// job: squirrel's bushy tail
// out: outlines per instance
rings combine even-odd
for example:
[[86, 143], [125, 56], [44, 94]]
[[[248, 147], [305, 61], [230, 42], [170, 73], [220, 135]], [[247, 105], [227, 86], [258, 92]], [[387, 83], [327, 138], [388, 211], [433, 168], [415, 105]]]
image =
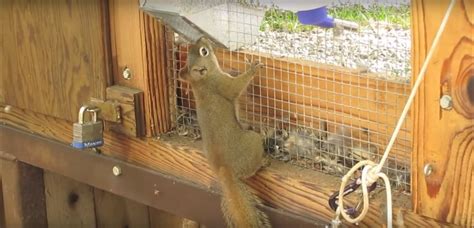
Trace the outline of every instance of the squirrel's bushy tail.
[[222, 187], [223, 195], [221, 203], [222, 211], [229, 227], [244, 228], [267, 228], [271, 227], [267, 216], [255, 206], [262, 204], [260, 200], [248, 190], [248, 188], [245, 183], [234, 175], [232, 171], [226, 168], [221, 167], [218, 174]]

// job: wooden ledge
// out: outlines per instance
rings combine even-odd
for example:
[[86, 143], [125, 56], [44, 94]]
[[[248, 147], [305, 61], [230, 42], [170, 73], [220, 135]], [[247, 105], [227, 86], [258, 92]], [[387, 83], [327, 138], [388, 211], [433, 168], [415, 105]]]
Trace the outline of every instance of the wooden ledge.
[[[327, 203], [328, 197], [338, 186], [340, 179], [275, 162], [271, 166], [260, 172], [248, 182], [257, 192], [267, 205], [285, 214], [291, 212], [298, 215], [299, 220], [321, 225], [328, 224], [334, 215]], [[206, 160], [200, 151], [188, 144], [149, 139], [142, 140], [108, 132], [104, 135], [106, 144], [102, 149], [102, 154], [119, 160], [107, 160], [117, 162], [122, 161], [128, 165], [132, 164], [151, 169], [163, 175], [167, 175], [177, 179], [211, 193], [216, 195], [217, 186], [215, 178], [207, 165]], [[9, 113], [1, 113], [0, 122], [22, 130], [35, 133], [41, 136], [61, 142], [63, 148], [67, 148], [72, 138], [72, 124], [66, 121], [39, 114], [12, 108]], [[394, 219], [396, 223], [411, 227], [441, 226], [441, 223], [415, 214], [408, 209], [409, 205], [399, 205], [394, 208]], [[382, 226], [386, 223], [382, 203], [383, 199], [372, 200], [371, 208], [368, 215], [359, 225], [365, 227]], [[45, 152], [24, 143], [16, 146], [26, 149], [22, 156], [14, 155], [20, 160], [32, 158], [34, 154], [36, 158], [47, 158], [57, 166], [67, 170], [62, 157], [47, 157]], [[203, 217], [192, 216], [190, 212], [185, 213], [162, 208], [158, 205], [151, 205], [203, 223], [211, 223]], [[146, 189], [136, 185], [136, 181], [122, 185], [134, 187], [133, 194], [139, 195]], [[100, 172], [94, 171], [94, 175], [98, 175], [103, 172], [110, 177], [112, 162], [105, 168], [101, 168]], [[8, 140], [1, 140], [1, 148], [6, 148]], [[218, 200], [214, 204], [215, 218], [218, 211]], [[6, 138], [7, 131], [1, 130], [2, 138]], [[176, 195], [167, 200], [172, 200], [182, 196]], [[385, 198], [382, 191], [377, 198]], [[408, 196], [400, 195], [393, 198], [398, 199]], [[102, 186], [105, 190], [113, 191], [115, 190]], [[88, 154], [86, 150], [77, 154]], [[182, 206], [181, 210], [192, 210]], [[140, 202], [150, 205], [150, 202], [142, 202], [143, 198]], [[190, 201], [199, 199], [187, 199]]]
[[[10, 143], [2, 143], [2, 149], [12, 156], [16, 156], [21, 161], [65, 176], [87, 184], [116, 194], [156, 208], [199, 221], [210, 227], [224, 227], [224, 221], [220, 215], [220, 197], [217, 192], [192, 183], [136, 166], [105, 156], [99, 155], [89, 150], [81, 151], [73, 148], [66, 144], [52, 141], [43, 137], [39, 137], [26, 132], [2, 125], [0, 131], [3, 140]], [[270, 215], [273, 224], [283, 227], [293, 226], [304, 227], [311, 227], [315, 225], [323, 225], [322, 222], [313, 221], [285, 212], [265, 207], [265, 212]], [[120, 171], [120, 175], [116, 176], [111, 170], [117, 167]]]

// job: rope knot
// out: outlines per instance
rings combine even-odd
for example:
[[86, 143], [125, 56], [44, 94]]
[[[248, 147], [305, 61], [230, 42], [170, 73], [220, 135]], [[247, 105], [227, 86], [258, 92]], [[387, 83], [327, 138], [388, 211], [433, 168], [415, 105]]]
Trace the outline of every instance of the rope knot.
[[369, 165], [365, 165], [362, 171], [362, 178], [361, 176], [362, 182], [366, 181], [365, 186], [369, 186], [376, 182], [377, 181], [379, 177], [379, 173], [375, 165], [371, 165], [367, 164]]

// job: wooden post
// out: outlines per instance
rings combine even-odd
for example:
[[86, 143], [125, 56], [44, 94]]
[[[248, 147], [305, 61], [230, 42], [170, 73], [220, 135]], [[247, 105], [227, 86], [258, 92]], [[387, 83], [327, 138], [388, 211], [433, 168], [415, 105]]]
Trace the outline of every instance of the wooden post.
[[[140, 10], [138, 0], [110, 0], [109, 4], [111, 31], [113, 64], [114, 80], [115, 84], [140, 89], [144, 91], [145, 116], [146, 126], [146, 136], [153, 136], [166, 132], [170, 129], [171, 125], [169, 101], [169, 96], [166, 61], [165, 34], [165, 27], [155, 19]], [[124, 68], [129, 68], [132, 75], [131, 79], [124, 79], [122, 72]]]
[[94, 189], [94, 196], [96, 208], [97, 222], [97, 228], [118, 227], [128, 227], [133, 228], [146, 227], [150, 227], [150, 220], [148, 212], [148, 207], [144, 205], [108, 192], [98, 189]]
[[0, 173], [2, 177], [3, 197], [5, 212], [5, 219], [6, 227], [21, 227], [23, 228], [30, 227], [34, 228], [47, 227], [46, 211], [45, 202], [43, 176], [43, 171], [40, 169], [22, 162], [9, 160], [0, 159], [1, 167]]
[[94, 201], [93, 187], [86, 185], [65, 177], [61, 175], [50, 172], [44, 172], [45, 194], [47, 210], [48, 227], [51, 228], [74, 227], [96, 227], [96, 219]]
[[[473, 52], [474, 48], [474, 2], [470, 0], [458, 0], [449, 19], [446, 29], [441, 38], [440, 43], [428, 67], [424, 81], [419, 90], [413, 106], [413, 118], [414, 128], [413, 132], [412, 183], [413, 203], [415, 212], [436, 219], [468, 227], [474, 226], [474, 60]], [[412, 0], [413, 55], [412, 62], [414, 76], [418, 73], [449, 4], [449, 0], [434, 1], [422, 0]], [[440, 98], [445, 96], [447, 109], [440, 107]], [[449, 104], [449, 98], [452, 98], [452, 105]]]
[[2, 177], [1, 173], [3, 165], [2, 161], [1, 163], [0, 161], [0, 227], [4, 227], [6, 226], [5, 221], [5, 215], [3, 195], [3, 190]]

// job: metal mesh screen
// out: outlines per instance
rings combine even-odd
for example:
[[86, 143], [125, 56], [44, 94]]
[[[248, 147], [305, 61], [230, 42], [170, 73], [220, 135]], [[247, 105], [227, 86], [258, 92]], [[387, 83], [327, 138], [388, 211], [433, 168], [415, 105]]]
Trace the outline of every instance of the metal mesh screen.
[[[241, 19], [228, 23], [245, 27], [259, 26], [258, 34], [253, 34], [252, 29], [230, 29], [232, 46], [242, 47], [235, 51], [217, 49], [216, 53], [222, 69], [232, 75], [236, 75], [246, 70], [246, 60], [258, 60], [265, 65], [257, 74], [240, 101], [240, 120], [265, 136], [265, 150], [274, 158], [299, 166], [339, 176], [343, 175], [358, 161], [368, 159], [378, 161], [387, 143], [410, 90], [410, 25], [387, 19], [378, 21], [377, 10], [390, 10], [394, 14], [409, 13], [408, 1], [392, 1], [382, 2], [374, 1], [349, 1], [328, 6], [332, 15], [348, 17], [344, 12], [359, 14], [359, 29], [347, 29], [339, 27], [328, 29], [297, 24], [294, 13], [285, 12], [272, 8], [267, 10], [262, 24], [253, 23], [257, 20], [255, 15], [247, 15], [245, 9], [228, 7], [224, 8], [230, 14], [239, 14]], [[171, 31], [167, 43], [167, 53], [171, 75], [170, 84], [173, 88], [172, 98], [175, 108], [176, 131], [181, 135], [194, 138], [200, 137], [194, 100], [190, 86], [178, 80], [177, 71], [186, 64], [187, 44]], [[406, 192], [410, 191], [411, 122], [407, 119], [383, 171], [388, 174], [395, 188]], [[255, 38], [255, 42], [248, 44], [249, 37]]]

